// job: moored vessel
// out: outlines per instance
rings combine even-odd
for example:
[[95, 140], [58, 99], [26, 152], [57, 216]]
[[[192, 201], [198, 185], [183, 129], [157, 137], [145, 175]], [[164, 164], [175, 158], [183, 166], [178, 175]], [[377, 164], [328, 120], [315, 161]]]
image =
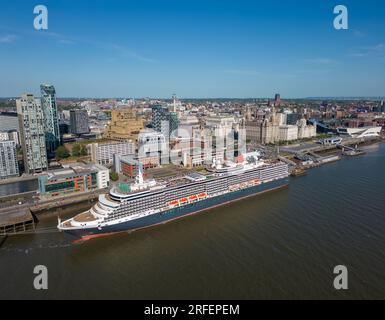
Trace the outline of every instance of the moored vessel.
[[157, 181], [153, 179], [145, 180], [140, 167], [134, 183], [115, 185], [108, 193], [100, 195], [97, 203], [90, 209], [66, 221], [59, 221], [58, 229], [84, 240], [113, 233], [139, 229], [161, 224], [235, 201], [286, 186], [289, 182], [288, 164], [278, 161], [263, 161], [258, 158], [258, 154], [252, 153], [244, 157], [243, 163], [222, 165], [214, 162], [209, 170], [202, 172], [191, 171], [185, 175], [164, 181]]

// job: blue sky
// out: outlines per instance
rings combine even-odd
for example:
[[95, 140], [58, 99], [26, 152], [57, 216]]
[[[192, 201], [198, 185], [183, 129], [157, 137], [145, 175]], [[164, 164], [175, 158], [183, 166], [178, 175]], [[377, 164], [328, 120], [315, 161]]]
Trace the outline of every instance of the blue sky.
[[[150, 1], [123, 1], [107, 0], [81, 1], [63, 0], [47, 1], [13, 0], [0, 8], [0, 96], [18, 96], [24, 92], [38, 93], [40, 83], [54, 83], [59, 97], [170, 97], [174, 92], [180, 97], [271, 97], [278, 91], [283, 98], [318, 96], [385, 96], [385, 1], [379, 0], [326, 0], [212, 1], [208, 0]], [[333, 7], [339, 4], [345, 4], [349, 11], [349, 30], [334, 30], [333, 25]], [[38, 31], [33, 28], [33, 7], [39, 4], [47, 5], [49, 15], [48, 30]]]

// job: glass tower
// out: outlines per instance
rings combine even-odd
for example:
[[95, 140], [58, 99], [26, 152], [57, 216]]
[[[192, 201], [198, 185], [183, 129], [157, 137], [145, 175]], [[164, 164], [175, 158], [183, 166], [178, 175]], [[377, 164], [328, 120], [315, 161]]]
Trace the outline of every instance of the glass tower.
[[58, 116], [56, 101], [56, 94], [55, 89], [53, 85], [42, 84], [40, 87], [41, 91], [41, 103], [44, 115], [44, 128], [46, 144], [47, 152], [52, 154], [60, 144], [60, 136]]

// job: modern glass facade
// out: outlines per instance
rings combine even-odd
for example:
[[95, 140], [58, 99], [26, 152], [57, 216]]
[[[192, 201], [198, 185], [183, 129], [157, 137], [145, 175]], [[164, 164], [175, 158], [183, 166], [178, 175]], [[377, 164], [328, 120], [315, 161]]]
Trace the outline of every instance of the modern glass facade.
[[171, 135], [173, 131], [177, 130], [178, 126], [179, 126], [179, 122], [177, 114], [174, 112], [170, 112], [166, 107], [159, 105], [157, 105], [152, 107], [152, 125], [154, 130], [158, 132], [161, 132], [166, 138], [171, 136], [169, 135]]
[[43, 111], [44, 117], [44, 128], [46, 144], [47, 152], [52, 154], [60, 144], [60, 134], [57, 108], [56, 101], [56, 94], [54, 86], [50, 85], [43, 84], [40, 86], [41, 92], [41, 103]]
[[88, 115], [86, 110], [71, 110], [70, 113], [70, 125], [71, 133], [76, 134], [86, 134], [90, 132]]
[[98, 188], [97, 177], [97, 172], [77, 173], [74, 172], [73, 174], [57, 175], [47, 175], [38, 177], [39, 189], [39, 193], [44, 196], [49, 197], [63, 196], [69, 193], [81, 192], [85, 192], [95, 190]]

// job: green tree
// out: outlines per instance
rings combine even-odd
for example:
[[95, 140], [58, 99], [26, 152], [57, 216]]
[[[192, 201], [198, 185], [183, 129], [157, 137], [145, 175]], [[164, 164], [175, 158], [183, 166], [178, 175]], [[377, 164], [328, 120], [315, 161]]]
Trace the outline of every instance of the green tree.
[[82, 144], [84, 145], [81, 145], [80, 155], [82, 156], [86, 156], [88, 154], [87, 150], [86, 145]]
[[81, 152], [81, 148], [80, 144], [77, 143], [73, 145], [72, 150], [72, 156], [78, 157], [79, 155], [80, 157]]
[[118, 173], [114, 172], [110, 172], [110, 179], [113, 181], [117, 181], [119, 180], [119, 176]]
[[75, 143], [72, 148], [72, 156], [78, 157], [79, 156], [86, 156], [88, 154], [87, 150], [86, 145], [78, 143]]
[[55, 154], [57, 159], [59, 160], [62, 159], [68, 158], [70, 155], [69, 151], [66, 147], [62, 146], [59, 146], [56, 150]]

